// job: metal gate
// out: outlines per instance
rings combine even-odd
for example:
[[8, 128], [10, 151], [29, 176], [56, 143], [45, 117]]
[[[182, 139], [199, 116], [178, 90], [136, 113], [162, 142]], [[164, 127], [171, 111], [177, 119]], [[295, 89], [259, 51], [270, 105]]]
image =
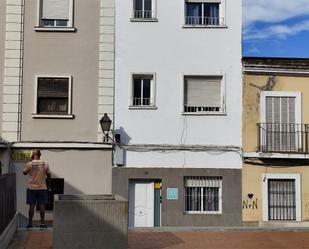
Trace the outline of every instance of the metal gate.
[[287, 179], [268, 179], [268, 215], [269, 220], [296, 220], [296, 210], [295, 187], [295, 180]]

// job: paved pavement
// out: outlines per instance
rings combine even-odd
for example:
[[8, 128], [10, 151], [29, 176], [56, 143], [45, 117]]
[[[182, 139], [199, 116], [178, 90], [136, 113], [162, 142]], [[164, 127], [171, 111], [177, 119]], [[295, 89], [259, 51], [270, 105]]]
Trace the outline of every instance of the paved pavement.
[[[140, 231], [142, 230], [134, 231], [129, 231], [129, 249], [309, 249], [309, 231], [230, 231], [174, 231]], [[42, 231], [38, 230], [29, 231], [23, 230], [19, 230], [8, 249], [52, 249], [52, 229]]]

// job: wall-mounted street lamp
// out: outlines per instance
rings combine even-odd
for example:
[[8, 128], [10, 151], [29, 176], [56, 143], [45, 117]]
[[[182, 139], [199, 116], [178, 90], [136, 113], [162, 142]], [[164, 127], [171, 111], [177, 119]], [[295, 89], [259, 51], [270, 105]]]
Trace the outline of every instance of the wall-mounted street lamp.
[[100, 119], [100, 123], [102, 131], [104, 136], [103, 139], [103, 143], [107, 143], [110, 139], [112, 141], [113, 149], [113, 164], [120, 166], [124, 165], [124, 152], [122, 148], [121, 147], [121, 135], [119, 134], [114, 134], [114, 139], [109, 136], [110, 129], [112, 121], [111, 120], [107, 115], [107, 113], [104, 113], [104, 116]]
[[111, 122], [111, 120], [107, 115], [107, 113], [104, 113], [104, 116], [101, 118], [100, 123], [103, 134], [104, 135], [103, 142], [108, 142], [109, 138], [109, 135], [108, 134], [110, 130], [112, 120]]

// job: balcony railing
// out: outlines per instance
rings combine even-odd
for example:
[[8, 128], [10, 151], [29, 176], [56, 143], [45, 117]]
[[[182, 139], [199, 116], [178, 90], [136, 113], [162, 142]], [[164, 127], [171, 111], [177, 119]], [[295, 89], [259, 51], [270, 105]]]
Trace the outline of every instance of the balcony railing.
[[186, 105], [185, 103], [184, 107], [184, 111], [185, 113], [189, 112], [192, 113], [196, 113], [203, 112], [201, 113], [214, 112], [222, 112], [222, 108], [217, 106], [198, 106]]
[[153, 105], [153, 102], [151, 98], [133, 98], [132, 101], [132, 106], [149, 106]]
[[220, 26], [224, 25], [224, 18], [222, 17], [208, 17], [190, 16], [186, 16], [185, 19], [185, 24], [188, 25], [197, 26], [195, 25], [202, 26]]
[[309, 153], [308, 142], [309, 124], [280, 123], [257, 123], [258, 131], [259, 151], [263, 152], [280, 153]]
[[137, 19], [154, 19], [155, 17], [155, 12], [151, 10], [134, 10], [132, 14], [132, 18]]

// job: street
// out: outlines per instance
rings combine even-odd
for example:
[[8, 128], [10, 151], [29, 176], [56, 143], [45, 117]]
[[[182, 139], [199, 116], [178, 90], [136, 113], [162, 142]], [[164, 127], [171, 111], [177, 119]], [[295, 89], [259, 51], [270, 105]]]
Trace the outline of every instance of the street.
[[[129, 233], [129, 249], [305, 249], [309, 248], [309, 231], [300, 230], [298, 231], [263, 231], [259, 230], [245, 231], [205, 231], [178, 231], [174, 232], [170, 231], [163, 232], [159, 231], [141, 231], [143, 230], [134, 231], [130, 230]], [[30, 232], [24, 230], [18, 231], [9, 249], [52, 249], [52, 230], [49, 229], [44, 231], [35, 230]]]

